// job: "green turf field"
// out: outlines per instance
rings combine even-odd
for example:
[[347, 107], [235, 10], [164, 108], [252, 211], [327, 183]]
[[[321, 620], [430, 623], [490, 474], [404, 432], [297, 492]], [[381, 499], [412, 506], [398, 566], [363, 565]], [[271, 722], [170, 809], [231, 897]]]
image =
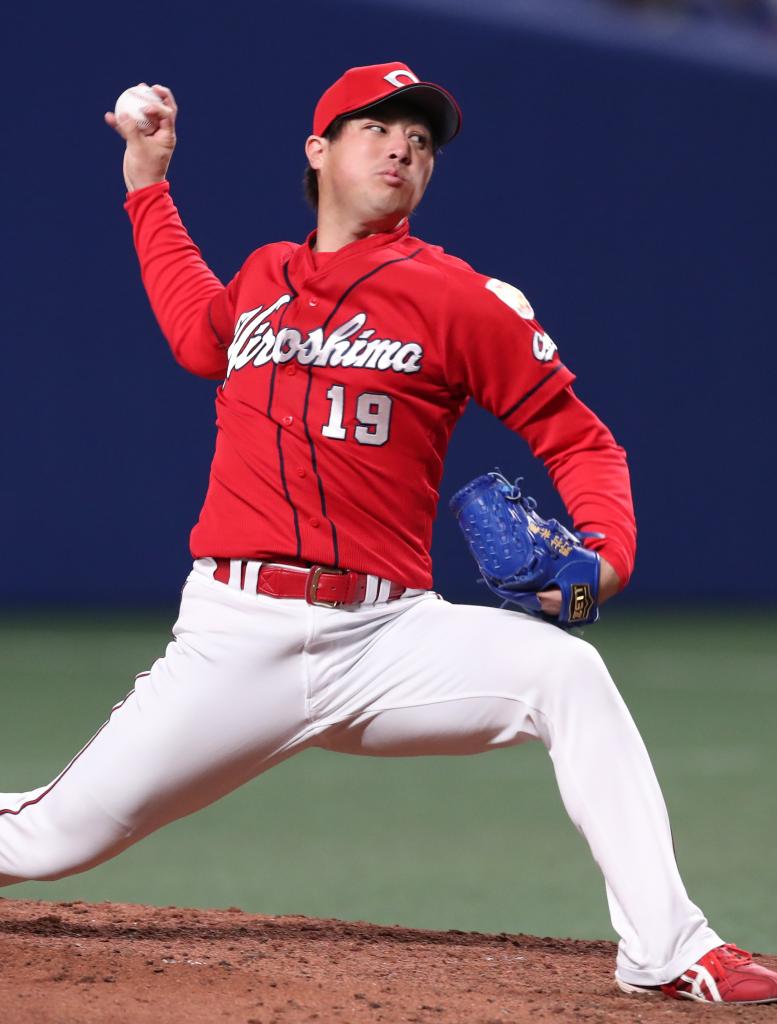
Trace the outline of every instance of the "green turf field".
[[[84, 875], [54, 883], [31, 883], [2, 890], [7, 897], [131, 901], [164, 905], [237, 906], [249, 911], [337, 917], [416, 926], [590, 937], [611, 936], [602, 883], [582, 840], [564, 815], [544, 748], [536, 744], [476, 757], [377, 761], [311, 751], [282, 765], [205, 812], [172, 825], [111, 862]], [[774, 852], [777, 847], [777, 636], [772, 619], [655, 613], [641, 620], [614, 612], [586, 635], [600, 648], [646, 739], [669, 804], [678, 857], [689, 890], [723, 936], [748, 947], [777, 953], [777, 924], [774, 913]], [[0, 626], [0, 791], [21, 791], [47, 783], [106, 716], [111, 704], [131, 688], [133, 677], [162, 652], [169, 635], [169, 616], [5, 618]]]

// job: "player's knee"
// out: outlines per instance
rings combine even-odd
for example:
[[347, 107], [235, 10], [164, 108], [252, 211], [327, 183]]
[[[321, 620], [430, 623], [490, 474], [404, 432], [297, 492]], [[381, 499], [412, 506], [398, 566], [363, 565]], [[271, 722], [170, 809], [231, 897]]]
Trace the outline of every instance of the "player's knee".
[[14, 881], [54, 881], [83, 871], [92, 866], [94, 859], [93, 854], [82, 849], [61, 848], [27, 849], [12, 867]]
[[60, 814], [46, 813], [46, 807], [38, 805], [26, 809], [26, 813], [6, 820], [0, 832], [0, 876], [15, 881], [35, 880], [51, 881], [81, 872], [115, 855], [129, 844], [127, 830], [108, 816], [81, 818], [74, 812], [72, 821], [63, 821]]
[[76, 873], [80, 869], [73, 867], [71, 871], [60, 857], [48, 855], [41, 857], [26, 853], [24, 857], [15, 859], [5, 858], [0, 873], [0, 886], [5, 886], [17, 884], [29, 881], [52, 881]]
[[620, 696], [609, 672], [598, 650], [589, 643], [577, 637], [566, 636], [567, 641], [559, 652], [557, 671], [558, 687], [565, 702], [582, 703], [599, 707], [620, 701]]

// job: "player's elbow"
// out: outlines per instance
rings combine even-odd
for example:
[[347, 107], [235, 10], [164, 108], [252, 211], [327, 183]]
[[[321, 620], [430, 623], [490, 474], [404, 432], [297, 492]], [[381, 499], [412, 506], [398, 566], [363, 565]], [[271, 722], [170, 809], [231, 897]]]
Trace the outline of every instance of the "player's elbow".
[[221, 380], [226, 376], [227, 362], [226, 353], [220, 348], [211, 348], [205, 349], [185, 344], [170, 348], [177, 363], [189, 372], [203, 378], [213, 380]]

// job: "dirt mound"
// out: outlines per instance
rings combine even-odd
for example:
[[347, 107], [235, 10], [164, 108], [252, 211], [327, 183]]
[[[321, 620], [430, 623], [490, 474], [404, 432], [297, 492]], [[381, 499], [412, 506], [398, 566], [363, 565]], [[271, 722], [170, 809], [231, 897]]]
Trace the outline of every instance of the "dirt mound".
[[629, 997], [616, 992], [612, 978], [615, 950], [612, 942], [565, 940], [521, 935], [438, 932], [296, 917], [262, 917], [235, 909], [213, 911], [114, 904], [54, 903], [0, 899], [0, 1020], [5, 1024], [93, 1024], [168, 1024], [233, 1021], [243, 1024], [296, 1024], [300, 1022], [428, 1022], [482, 1024], [537, 1021], [646, 1022], [691, 1018], [711, 1012], [744, 1022], [777, 1021], [776, 1007], [706, 1008], [659, 999]]

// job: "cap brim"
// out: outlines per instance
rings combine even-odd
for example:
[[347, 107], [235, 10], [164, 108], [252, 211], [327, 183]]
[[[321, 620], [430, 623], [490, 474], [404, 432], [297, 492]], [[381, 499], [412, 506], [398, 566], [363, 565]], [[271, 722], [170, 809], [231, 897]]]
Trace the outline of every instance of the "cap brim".
[[400, 96], [409, 97], [412, 93], [412, 100], [427, 117], [432, 128], [437, 145], [445, 145], [457, 135], [461, 128], [462, 116], [458, 105], [451, 95], [441, 87], [431, 83], [414, 83], [392, 91], [389, 95], [366, 105], [347, 112], [348, 117], [374, 109]]

